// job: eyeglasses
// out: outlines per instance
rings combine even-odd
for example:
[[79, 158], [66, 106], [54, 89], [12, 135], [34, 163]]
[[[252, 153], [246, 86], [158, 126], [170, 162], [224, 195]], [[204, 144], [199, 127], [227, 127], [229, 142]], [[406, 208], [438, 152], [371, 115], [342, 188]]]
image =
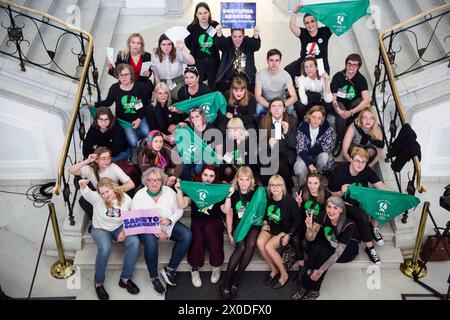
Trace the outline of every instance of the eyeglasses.
[[349, 67], [351, 67], [355, 68], [359, 67], [359, 63], [355, 63], [347, 62], [347, 64], [345, 64]]
[[353, 162], [360, 164], [365, 164], [367, 161], [366, 160], [352, 159]]
[[96, 119], [99, 121], [106, 122], [111, 120], [108, 118], [100, 118]]
[[153, 179], [149, 178], [148, 180], [147, 178], [147, 182], [154, 183], [161, 183], [163, 179], [159, 178], [157, 179]]
[[127, 73], [123, 74], [119, 74], [119, 77], [126, 77], [132, 75], [130, 73]]

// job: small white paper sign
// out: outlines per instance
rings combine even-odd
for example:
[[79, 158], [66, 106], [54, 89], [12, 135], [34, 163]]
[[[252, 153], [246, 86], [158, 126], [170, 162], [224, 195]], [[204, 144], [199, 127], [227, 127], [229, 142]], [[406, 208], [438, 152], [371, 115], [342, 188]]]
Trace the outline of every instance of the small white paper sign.
[[212, 37], [214, 37], [214, 36], [217, 32], [216, 33], [216, 29], [211, 26], [209, 26], [209, 27], [206, 32], [208, 32], [206, 33]]
[[281, 123], [279, 122], [275, 122], [275, 139], [277, 140], [281, 140], [282, 138]]
[[175, 26], [170, 28], [165, 32], [166, 37], [167, 36], [175, 45], [177, 41], [184, 41], [185, 38], [190, 34], [186, 29], [186, 28], [179, 26]]
[[325, 73], [324, 63], [322, 58], [320, 58], [316, 60], [317, 62], [318, 71], [319, 75], [320, 76]]
[[112, 64], [114, 64], [114, 48], [110, 47], [107, 47], [107, 57], [108, 61]]
[[140, 76], [144, 76], [144, 72], [149, 70], [151, 66], [151, 62], [149, 61], [147, 62], [143, 62], [142, 65], [140, 72]]

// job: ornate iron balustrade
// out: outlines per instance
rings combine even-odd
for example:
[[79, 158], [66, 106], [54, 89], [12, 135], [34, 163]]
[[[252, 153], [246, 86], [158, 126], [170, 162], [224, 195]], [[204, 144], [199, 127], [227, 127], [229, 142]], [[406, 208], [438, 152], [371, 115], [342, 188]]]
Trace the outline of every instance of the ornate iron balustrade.
[[[379, 37], [379, 58], [374, 72], [375, 82], [372, 94], [372, 103], [376, 108], [379, 120], [383, 130], [385, 142], [388, 150], [397, 135], [399, 127], [402, 127], [408, 123], [395, 81], [406, 75], [415, 71], [419, 72], [428, 66], [450, 58], [450, 51], [441, 45], [450, 42], [450, 36], [444, 33], [449, 31], [450, 5], [444, 5], [418, 15], [400, 23], [381, 33]], [[402, 61], [403, 50], [399, 39], [406, 34], [413, 37], [417, 52], [417, 57], [412, 64], [401, 69], [396, 62]], [[416, 155], [413, 159], [413, 171], [412, 176], [408, 176], [408, 183], [405, 191], [410, 194], [421, 193], [426, 191], [425, 187], [421, 185], [421, 168], [419, 159]], [[416, 31], [428, 23], [432, 31], [429, 38], [424, 40], [424, 46], [421, 48]], [[426, 56], [433, 43], [437, 46], [442, 55], [433, 57]], [[394, 172], [398, 190], [402, 193], [401, 178], [401, 173]], [[406, 211], [402, 219], [403, 224], [407, 222], [408, 214]], [[444, 30], [443, 37], [441, 32], [435, 32], [440, 29]], [[387, 157], [386, 162], [392, 160]]]

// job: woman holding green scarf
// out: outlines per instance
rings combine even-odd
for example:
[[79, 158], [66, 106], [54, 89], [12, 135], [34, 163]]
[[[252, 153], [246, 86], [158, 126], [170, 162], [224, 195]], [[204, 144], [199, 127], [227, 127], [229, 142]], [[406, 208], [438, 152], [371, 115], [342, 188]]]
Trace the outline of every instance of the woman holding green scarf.
[[142, 176], [142, 184], [146, 186], [137, 192], [132, 201], [131, 210], [144, 209], [157, 209], [159, 212], [161, 231], [159, 234], [139, 234], [140, 239], [144, 245], [144, 256], [150, 276], [152, 285], [158, 295], [162, 295], [165, 291], [158, 277], [158, 240], [170, 240], [175, 241], [175, 243], [169, 263], [159, 271], [168, 285], [175, 286], [176, 269], [187, 252], [191, 243], [192, 237], [191, 230], [179, 221], [184, 211], [178, 207], [176, 199], [176, 193], [170, 188], [166, 186], [167, 176], [161, 168], [153, 167], [144, 172]]
[[256, 243], [261, 227], [256, 225], [252, 225], [243, 239], [235, 242], [234, 236], [236, 235], [235, 231], [239, 228], [239, 224], [246, 210], [251, 210], [250, 203], [256, 192], [255, 187], [255, 180], [252, 170], [247, 166], [243, 166], [238, 169], [232, 184], [236, 187], [230, 188], [230, 194], [226, 199], [225, 203], [222, 208], [222, 212], [226, 214], [226, 223], [227, 233], [231, 244], [236, 247], [229, 260], [224, 282], [221, 285], [219, 289], [222, 298], [226, 300], [235, 298], [237, 296], [239, 281], [246, 268], [252, 259], [256, 245]]

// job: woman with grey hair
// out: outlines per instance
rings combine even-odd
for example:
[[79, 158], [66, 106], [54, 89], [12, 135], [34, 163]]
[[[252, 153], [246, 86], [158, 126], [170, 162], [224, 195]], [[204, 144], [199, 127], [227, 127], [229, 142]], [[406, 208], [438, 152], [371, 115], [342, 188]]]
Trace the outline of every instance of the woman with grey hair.
[[336, 196], [332, 196], [326, 200], [326, 214], [321, 217], [317, 217], [313, 222], [312, 212], [308, 210], [306, 213], [306, 218], [305, 222], [307, 227], [306, 236], [307, 240], [313, 242], [308, 257], [305, 270], [301, 278], [301, 284], [299, 290], [292, 297], [293, 300], [314, 300], [318, 298], [320, 294], [320, 287], [329, 268], [337, 262], [344, 263], [352, 261], [358, 254], [359, 248], [359, 244], [357, 228], [354, 222], [346, 217], [345, 205], [343, 199]]
[[157, 234], [140, 234], [139, 237], [144, 245], [144, 256], [150, 276], [152, 285], [156, 292], [161, 295], [166, 291], [161, 283], [158, 276], [158, 240], [171, 240], [175, 242], [169, 264], [161, 269], [161, 273], [167, 285], [175, 286], [176, 269], [187, 252], [190, 246], [192, 238], [191, 230], [179, 221], [184, 211], [177, 206], [176, 193], [170, 188], [166, 186], [167, 176], [162, 169], [155, 167], [151, 167], [142, 174], [142, 183], [145, 187], [138, 191], [133, 198], [131, 206], [131, 210], [144, 209], [156, 209], [159, 213], [161, 232]]

